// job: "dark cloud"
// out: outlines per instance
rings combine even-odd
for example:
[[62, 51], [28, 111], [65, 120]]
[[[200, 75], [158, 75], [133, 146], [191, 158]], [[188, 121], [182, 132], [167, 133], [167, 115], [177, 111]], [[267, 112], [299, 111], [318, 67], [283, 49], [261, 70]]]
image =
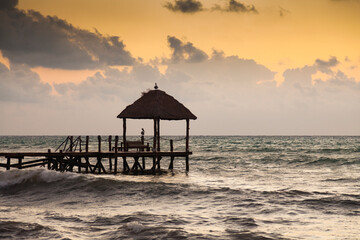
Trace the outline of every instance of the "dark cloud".
[[12, 9], [16, 7], [18, 3], [18, 0], [1, 0], [0, 3], [0, 10], [5, 9]]
[[164, 5], [164, 7], [174, 12], [190, 13], [194, 13], [198, 12], [203, 11], [202, 3], [198, 1], [194, 0], [175, 0], [174, 3], [168, 2]]
[[339, 62], [336, 57], [330, 57], [330, 59], [328, 61], [319, 59], [316, 59], [314, 66], [320, 71], [324, 73], [332, 73], [332, 72], [331, 68], [336, 66], [340, 63]]
[[90, 69], [108, 65], [128, 65], [133, 64], [134, 60], [128, 51], [125, 50], [125, 46], [118, 36], [105, 36], [96, 31], [92, 32], [75, 27], [63, 20], [56, 17], [44, 16], [38, 12], [31, 10], [26, 12], [15, 8], [17, 0], [7, 0], [1, 3], [0, 16], [0, 49], [5, 57], [15, 64], [26, 64], [32, 67], [43, 66], [43, 67], [69, 69]]
[[317, 60], [315, 62], [317, 66], [322, 67], [333, 67], [339, 64], [339, 62], [336, 57], [332, 56], [328, 61], [319, 59], [315, 59]]
[[290, 11], [280, 6], [279, 7], [279, 14], [282, 18], [283, 17], [286, 15], [292, 13]]
[[30, 68], [26, 66], [22, 65], [16, 65], [12, 64], [10, 70], [4, 65], [0, 63], [0, 102], [37, 102], [49, 100], [52, 89], [50, 85], [46, 83], [42, 83], [39, 77], [36, 73], [32, 72]]
[[243, 13], [248, 12], [257, 14], [258, 12], [254, 5], [246, 5], [242, 3], [235, 0], [229, 0], [229, 2], [223, 7], [217, 4], [214, 5], [212, 9], [214, 11], [232, 12]]
[[189, 42], [185, 43], [184, 43], [179, 39], [173, 36], [168, 36], [168, 41], [169, 45], [172, 50], [172, 55], [170, 60], [172, 63], [187, 62], [200, 62], [205, 60], [208, 59], [208, 55], [203, 51], [193, 46], [193, 44]]

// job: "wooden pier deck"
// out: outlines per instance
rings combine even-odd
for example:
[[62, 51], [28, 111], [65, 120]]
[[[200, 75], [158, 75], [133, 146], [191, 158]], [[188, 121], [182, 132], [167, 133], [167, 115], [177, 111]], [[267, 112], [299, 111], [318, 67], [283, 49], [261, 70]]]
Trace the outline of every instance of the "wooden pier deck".
[[[115, 144], [112, 146], [112, 136], [108, 137], [108, 147], [109, 151], [103, 151], [101, 147], [102, 139], [98, 136], [98, 151], [89, 151], [89, 136], [86, 137], [85, 148], [82, 148], [82, 141], [80, 137], [74, 140], [74, 138], [69, 136], [53, 153], [49, 148], [47, 152], [0, 152], [0, 167], [9, 170], [13, 168], [18, 169], [22, 169], [40, 166], [46, 167], [50, 170], [63, 171], [76, 171], [80, 173], [92, 173], [117, 174], [118, 172], [129, 173], [136, 173], [134, 174], [149, 172], [155, 173], [161, 170], [160, 165], [162, 159], [166, 157], [170, 157], [170, 163], [168, 169], [172, 170], [174, 165], [175, 158], [185, 158], [186, 171], [189, 171], [189, 156], [193, 153], [189, 151], [173, 151], [173, 141], [170, 139], [170, 151], [151, 151], [150, 147], [138, 141], [128, 141], [126, 145], [121, 144], [118, 148], [118, 136], [115, 137]], [[146, 169], [146, 163], [148, 159], [152, 160], [150, 164], [151, 168]], [[122, 161], [122, 167], [119, 167], [119, 161]], [[128, 163], [132, 164], [131, 168]]]
[[[44, 166], [51, 170], [64, 171], [68, 171], [72, 172], [77, 170], [77, 172], [96, 173], [110, 173], [117, 174], [119, 171], [118, 164], [122, 159], [122, 173], [144, 173], [146, 169], [146, 159], [151, 159], [152, 161], [151, 168], [147, 170], [155, 172], [160, 169], [160, 163], [162, 158], [166, 157], [170, 157], [170, 164], [168, 169], [172, 170], [175, 157], [184, 157], [186, 160], [193, 152], [165, 152], [131, 151], [110, 152], [49, 152], [0, 152], [0, 167], [10, 170], [11, 168], [22, 169], [39, 166]], [[131, 168], [129, 165], [129, 158], [132, 159], [133, 164]], [[187, 166], [188, 171], [188, 163]]]

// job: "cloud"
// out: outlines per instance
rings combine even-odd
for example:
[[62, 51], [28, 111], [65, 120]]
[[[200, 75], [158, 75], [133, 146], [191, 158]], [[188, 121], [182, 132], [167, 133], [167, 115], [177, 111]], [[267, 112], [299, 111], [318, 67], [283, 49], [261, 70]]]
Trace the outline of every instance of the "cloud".
[[199, 12], [204, 10], [201, 2], [194, 0], [175, 0], [174, 3], [168, 2], [164, 5], [164, 7], [171, 11], [175, 12], [190, 13], [194, 13]]
[[168, 36], [168, 41], [169, 45], [172, 50], [172, 55], [170, 61], [174, 63], [185, 62], [200, 62], [205, 60], [208, 59], [208, 55], [203, 51], [193, 46], [193, 44], [189, 42], [185, 43], [173, 36]]
[[290, 11], [280, 6], [279, 7], [279, 11], [280, 17], [284, 17], [286, 15], [292, 13]]
[[60, 94], [67, 97], [71, 97], [75, 100], [96, 99], [104, 100], [127, 99], [137, 90], [131, 91], [136, 88], [139, 92], [139, 85], [147, 84], [151, 86], [156, 82], [160, 82], [161, 74], [157, 68], [156, 68], [147, 64], [136, 63], [131, 69], [127, 68], [121, 70], [114, 68], [108, 67], [103, 70], [96, 73], [79, 84], [68, 83], [60, 84], [54, 84], [55, 90]]
[[8, 9], [6, 10], [12, 9], [16, 7], [18, 3], [18, 0], [2, 0], [0, 3], [0, 10], [4, 9]]
[[244, 13], [248, 12], [250, 13], [254, 13], [258, 14], [258, 12], [254, 5], [246, 5], [242, 3], [235, 0], [229, 0], [228, 4], [226, 6], [222, 7], [220, 5], [216, 4], [213, 6], [212, 10], [215, 11], [229, 12]]
[[6, 0], [1, 2], [0, 9], [0, 48], [4, 57], [8, 58], [11, 63], [20, 64], [26, 64], [33, 68], [39, 66], [51, 68], [74, 69], [93, 69], [108, 65], [131, 65], [135, 61], [129, 52], [125, 50], [125, 44], [116, 36], [105, 36], [98, 32], [91, 32], [83, 29], [77, 28], [63, 20], [56, 17], [44, 16], [38, 12], [32, 10], [25, 11], [15, 8], [17, 4], [17, 0]]
[[360, 84], [355, 81], [355, 79], [348, 76], [343, 72], [339, 69], [335, 69], [340, 63], [335, 56], [329, 58], [329, 60], [316, 59], [313, 65], [307, 65], [301, 68], [290, 69], [284, 70], [283, 76], [285, 80], [282, 84], [281, 87], [285, 89], [292, 89], [298, 95], [312, 96], [312, 97], [321, 95], [320, 90], [325, 91], [323, 90], [329, 91], [330, 88], [336, 91], [335, 88], [339, 88], [339, 90], [345, 88], [350, 88], [359, 90]]
[[36, 73], [32, 72], [30, 68], [24, 65], [16, 65], [12, 64], [9, 70], [5, 65], [0, 63], [0, 102], [39, 102], [44, 101], [50, 99], [51, 95], [52, 88], [49, 84], [40, 82], [40, 78]]
[[326, 68], [333, 67], [339, 64], [339, 62], [336, 57], [332, 56], [328, 61], [324, 60], [318, 59], [315, 60], [316, 65], [321, 68]]

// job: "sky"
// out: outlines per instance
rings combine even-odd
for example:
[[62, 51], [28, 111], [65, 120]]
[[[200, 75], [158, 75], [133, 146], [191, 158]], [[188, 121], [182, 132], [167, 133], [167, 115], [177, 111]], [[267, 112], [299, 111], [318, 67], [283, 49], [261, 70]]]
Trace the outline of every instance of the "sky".
[[[190, 134], [195, 135], [360, 135], [360, 13], [360, 0], [191, 0], [0, 0], [0, 135], [122, 135], [122, 120], [115, 118], [122, 110], [140, 97], [142, 92], [153, 89], [155, 83], [164, 91], [182, 103], [194, 113], [198, 119], [190, 123]], [[161, 121], [161, 133], [167, 135], [185, 135], [185, 121]], [[152, 120], [128, 120], [128, 135], [139, 135], [143, 126], [147, 136], [152, 134]]]

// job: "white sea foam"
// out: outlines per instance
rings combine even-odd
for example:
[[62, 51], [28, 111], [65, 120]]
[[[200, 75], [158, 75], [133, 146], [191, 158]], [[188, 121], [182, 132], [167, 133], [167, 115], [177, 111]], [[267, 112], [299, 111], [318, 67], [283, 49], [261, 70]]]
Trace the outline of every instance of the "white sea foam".
[[133, 221], [135, 222], [130, 222], [126, 224], [126, 228], [129, 230], [134, 233], [139, 233], [145, 229], [145, 228], [146, 227], [137, 221]]
[[45, 182], [47, 183], [59, 181], [66, 179], [69, 179], [78, 177], [80, 176], [74, 173], [64, 173], [53, 171], [49, 171], [45, 169], [37, 169], [35, 170], [18, 170], [4, 171], [0, 172], [0, 187], [5, 187], [19, 184], [32, 182], [35, 183]]

